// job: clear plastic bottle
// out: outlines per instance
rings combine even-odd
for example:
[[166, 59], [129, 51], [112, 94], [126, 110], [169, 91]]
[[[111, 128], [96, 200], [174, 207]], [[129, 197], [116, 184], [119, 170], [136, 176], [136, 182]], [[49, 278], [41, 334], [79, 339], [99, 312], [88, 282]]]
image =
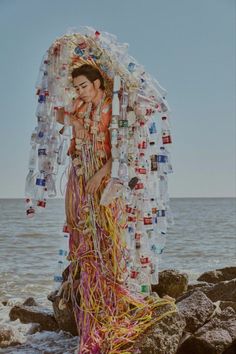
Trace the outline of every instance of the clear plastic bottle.
[[139, 272], [138, 279], [140, 287], [140, 291], [141, 295], [146, 296], [150, 295], [150, 272], [148, 268], [149, 267], [141, 267], [140, 274]]
[[162, 145], [159, 150], [157, 155], [158, 169], [158, 174], [159, 176], [163, 175], [167, 173], [167, 169], [166, 164], [167, 166], [167, 157], [165, 149]]
[[35, 200], [39, 201], [43, 201], [45, 196], [45, 191], [46, 181], [43, 170], [40, 172], [39, 172], [36, 178], [35, 193]]
[[67, 153], [69, 148], [70, 142], [70, 135], [71, 137], [70, 127], [68, 123], [68, 115], [66, 111], [65, 113], [65, 124], [61, 142], [58, 153], [57, 162], [60, 165], [64, 165], [66, 161], [67, 157]]
[[47, 152], [47, 145], [43, 143], [39, 145], [38, 150], [38, 170], [41, 171], [45, 171], [46, 166]]
[[53, 198], [51, 197], [56, 197], [57, 194], [55, 180], [55, 175], [52, 174], [48, 174], [46, 177], [46, 181], [48, 197]]
[[166, 234], [167, 228], [167, 222], [166, 218], [165, 207], [161, 200], [158, 204], [157, 217], [157, 229], [158, 233], [162, 234]]
[[25, 183], [25, 197], [28, 198], [32, 199], [34, 198], [35, 190], [35, 181], [34, 170], [32, 169], [30, 169], [27, 175]]
[[57, 265], [56, 270], [54, 276], [55, 288], [61, 287], [60, 286], [63, 280], [62, 274], [63, 272], [63, 262], [60, 260], [59, 259]]
[[26, 204], [26, 214], [28, 218], [32, 218], [35, 214], [35, 211], [32, 200], [31, 198], [26, 198], [25, 202]]
[[162, 131], [162, 140], [163, 144], [171, 144], [172, 142], [171, 134], [170, 132], [170, 128], [167, 115], [163, 115], [162, 118], [162, 125], [161, 123]]

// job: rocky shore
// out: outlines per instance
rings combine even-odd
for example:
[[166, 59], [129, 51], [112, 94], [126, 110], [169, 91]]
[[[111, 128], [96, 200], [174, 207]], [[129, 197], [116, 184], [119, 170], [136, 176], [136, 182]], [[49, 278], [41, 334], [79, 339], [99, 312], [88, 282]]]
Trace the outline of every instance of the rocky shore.
[[[160, 274], [159, 284], [153, 287], [153, 296], [174, 298], [178, 311], [174, 314], [163, 318], [145, 332], [135, 343], [133, 349], [133, 354], [236, 354], [236, 267], [227, 267], [222, 269], [218, 269], [201, 274], [195, 283], [189, 283], [188, 275], [172, 269], [163, 270]], [[75, 336], [77, 332], [70, 302], [65, 302], [62, 297], [63, 293], [54, 292], [47, 297], [52, 303], [52, 310], [45, 309], [37, 305], [36, 301], [32, 298], [27, 299], [23, 304], [12, 307], [8, 315], [12, 321], [19, 320], [23, 323], [32, 323], [30, 334], [41, 331], [58, 331], [62, 330]], [[17, 346], [20, 344], [9, 326], [0, 325], [0, 348], [6, 348], [13, 345]], [[156, 312], [154, 316], [160, 316], [163, 309]], [[64, 292], [68, 291], [65, 283]], [[8, 305], [5, 301], [1, 305]]]

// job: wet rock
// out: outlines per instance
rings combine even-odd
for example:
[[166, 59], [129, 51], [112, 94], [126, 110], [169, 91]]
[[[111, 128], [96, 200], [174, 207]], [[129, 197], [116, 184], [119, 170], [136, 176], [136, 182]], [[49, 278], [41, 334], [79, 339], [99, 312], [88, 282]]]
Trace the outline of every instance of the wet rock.
[[210, 283], [218, 283], [222, 281], [231, 280], [236, 278], [236, 267], [227, 267], [219, 269], [218, 269], [211, 271], [205, 272], [199, 276], [197, 280], [200, 281], [204, 281]]
[[[227, 281], [223, 281], [216, 284], [209, 284], [200, 288], [201, 291], [204, 292], [211, 301], [215, 302], [219, 300], [224, 301], [229, 301], [236, 302], [236, 279], [232, 279], [234, 280]], [[177, 302], [181, 301], [185, 298], [189, 296], [195, 291], [196, 291], [195, 288], [188, 291], [175, 300]]]
[[236, 302], [236, 279], [235, 279], [227, 281], [223, 281], [212, 286], [204, 288], [205, 287], [201, 288], [201, 292], [202, 291], [214, 302], [219, 300], [224, 301], [229, 301]]
[[235, 344], [236, 338], [236, 313], [232, 308], [228, 307], [221, 313], [210, 319], [210, 321], [200, 328], [192, 335], [191, 335], [182, 343], [177, 352], [177, 354], [187, 354], [191, 353], [198, 354], [221, 354], [231, 350]]
[[27, 298], [24, 302], [23, 305], [28, 306], [38, 306], [38, 305], [34, 298], [32, 297]]
[[205, 286], [209, 286], [213, 284], [210, 283], [210, 284], [206, 282], [196, 282], [198, 283], [194, 283], [188, 284], [187, 291], [195, 290], [200, 289]]
[[[77, 328], [73, 311], [72, 304], [70, 298], [66, 297], [65, 294], [65, 288], [64, 291], [56, 291], [48, 295], [48, 298], [52, 303], [54, 315], [58, 325], [59, 329], [70, 333], [75, 336], [78, 335]], [[68, 302], [65, 302], [65, 298], [69, 299]], [[65, 287], [65, 282], [64, 285]]]
[[152, 285], [152, 291], [157, 292], [160, 297], [163, 297], [164, 295], [168, 295], [176, 299], [177, 298], [187, 291], [188, 279], [188, 275], [185, 273], [181, 273], [176, 270], [169, 269], [167, 270], [161, 271], [159, 274], [159, 283], [156, 285]]
[[37, 333], [37, 332], [41, 332], [42, 331], [41, 327], [39, 323], [32, 323], [32, 324], [30, 328], [27, 332], [27, 335], [31, 335]]
[[[164, 317], [154, 325], [153, 325], [142, 335], [137, 339], [131, 353], [138, 354], [175, 354], [178, 347], [179, 342], [182, 336], [186, 323], [183, 317], [180, 313], [176, 312]], [[166, 311], [167, 307], [163, 307], [162, 311]], [[160, 313], [157, 314], [160, 315]]]
[[0, 348], [4, 348], [11, 345], [12, 346], [20, 344], [20, 340], [17, 338], [16, 333], [13, 329], [5, 325], [0, 325]]
[[39, 323], [40, 325], [41, 330], [54, 331], [58, 329], [58, 327], [57, 323], [53, 314], [50, 310], [37, 306], [33, 306], [15, 305], [10, 311], [9, 316], [12, 321], [18, 319], [23, 323]]
[[186, 326], [185, 330], [189, 332], [193, 333], [199, 328], [210, 318], [214, 311], [215, 307], [211, 300], [202, 292], [199, 290], [197, 290], [188, 297], [179, 302], [178, 302], [177, 306], [180, 312], [184, 317], [186, 322]]
[[228, 301], [220, 301], [220, 304], [219, 305], [221, 310], [223, 310], [228, 307], [230, 307], [234, 309], [236, 313], [236, 302]]
[[[58, 325], [59, 329], [70, 333], [75, 336], [79, 335], [78, 334], [77, 327], [74, 315], [73, 310], [72, 302], [70, 292], [70, 282], [68, 281], [69, 273], [69, 265], [63, 272], [62, 277], [63, 275], [63, 281], [59, 289], [52, 292], [48, 295], [48, 300], [52, 302], [53, 309], [54, 315]], [[80, 276], [80, 270], [77, 270], [76, 275], [74, 278], [74, 282], [79, 282]], [[80, 302], [80, 298], [78, 293], [77, 301], [78, 305]]]

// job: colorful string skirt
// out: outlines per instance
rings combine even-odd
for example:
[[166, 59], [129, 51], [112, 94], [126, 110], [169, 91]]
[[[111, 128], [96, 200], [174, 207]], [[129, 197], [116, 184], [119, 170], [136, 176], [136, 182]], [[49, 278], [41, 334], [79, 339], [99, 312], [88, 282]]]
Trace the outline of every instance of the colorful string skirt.
[[66, 212], [67, 222], [70, 232], [70, 239], [69, 244], [70, 272], [69, 277], [72, 303], [80, 340], [78, 354], [132, 353], [132, 346], [136, 338], [158, 320], [154, 316], [155, 308], [172, 303], [172, 308], [165, 315], [171, 314], [176, 311], [174, 303], [169, 300], [157, 298], [145, 299], [139, 295], [131, 293], [125, 285], [126, 264], [127, 252], [125, 241], [122, 236], [126, 224], [124, 202], [118, 198], [108, 206], [99, 205], [102, 193], [110, 178], [104, 177], [98, 191], [93, 195], [85, 194], [86, 183], [105, 162], [104, 160], [97, 158], [92, 145], [83, 144], [80, 152], [73, 156], [68, 178], [66, 197]]

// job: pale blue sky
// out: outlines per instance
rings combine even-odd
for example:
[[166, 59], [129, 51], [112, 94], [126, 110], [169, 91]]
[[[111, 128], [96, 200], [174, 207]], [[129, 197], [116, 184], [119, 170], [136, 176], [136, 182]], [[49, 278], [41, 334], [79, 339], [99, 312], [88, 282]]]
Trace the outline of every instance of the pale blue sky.
[[43, 54], [54, 40], [65, 33], [69, 27], [85, 25], [116, 34], [119, 40], [130, 44], [129, 52], [153, 75], [168, 92], [167, 98], [172, 111], [172, 130], [174, 143], [172, 147], [174, 174], [169, 177], [169, 188], [171, 197], [214, 197], [235, 196], [236, 169], [235, 164], [235, 43], [235, 0], [229, 0], [118, 0], [80, 0], [0, 0], [0, 37], [1, 49], [0, 53], [1, 121], [0, 139], [2, 152], [0, 156], [1, 172], [0, 197], [23, 197], [25, 178], [27, 171], [30, 135], [36, 123], [35, 111], [36, 101], [34, 86]]

